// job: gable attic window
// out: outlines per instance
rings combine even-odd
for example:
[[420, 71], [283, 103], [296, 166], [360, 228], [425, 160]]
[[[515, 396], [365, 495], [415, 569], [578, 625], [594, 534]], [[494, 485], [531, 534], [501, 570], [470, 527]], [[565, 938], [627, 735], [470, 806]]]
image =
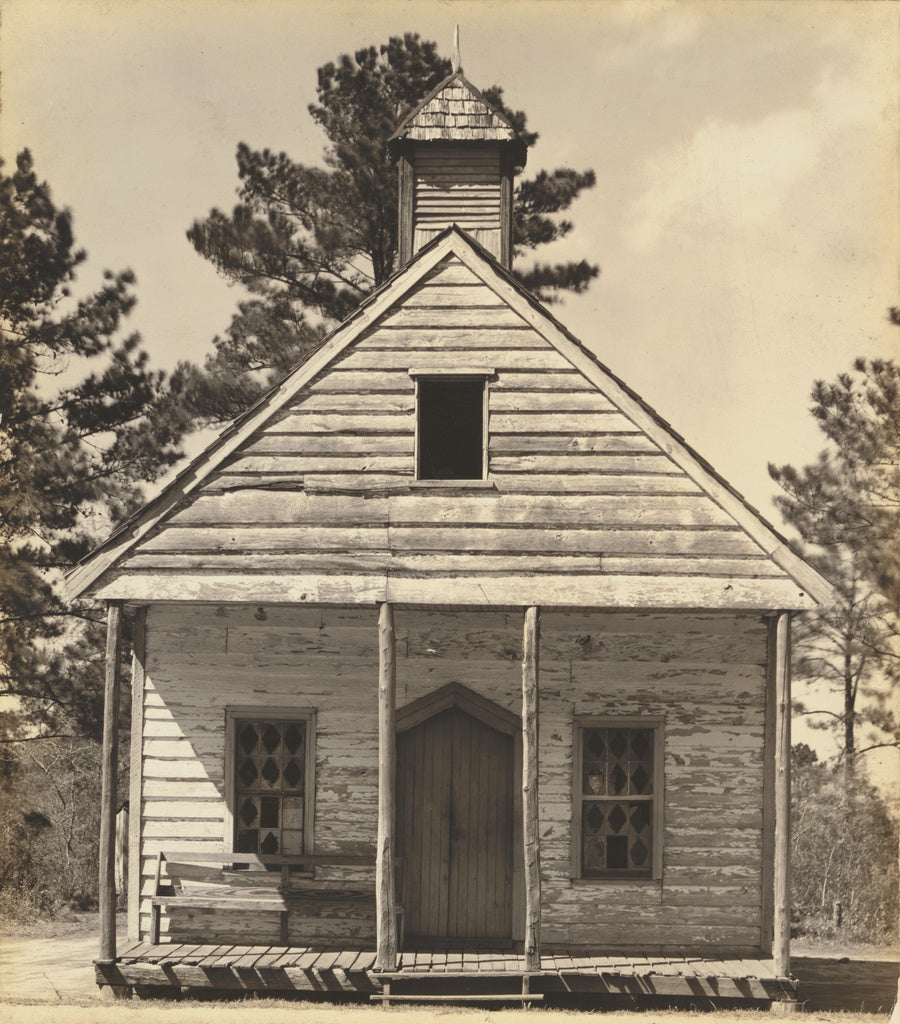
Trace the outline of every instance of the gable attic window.
[[486, 373], [429, 375], [409, 371], [416, 379], [416, 477], [420, 480], [484, 480], [486, 475]]
[[573, 876], [582, 879], [659, 879], [662, 873], [663, 785], [663, 724], [661, 718], [610, 718], [577, 718], [573, 814]]

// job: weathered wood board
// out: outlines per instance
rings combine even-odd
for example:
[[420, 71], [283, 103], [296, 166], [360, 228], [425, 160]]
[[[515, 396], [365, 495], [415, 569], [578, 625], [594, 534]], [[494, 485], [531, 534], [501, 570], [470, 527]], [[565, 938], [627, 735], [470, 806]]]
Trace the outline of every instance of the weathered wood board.
[[[759, 615], [726, 613], [545, 612], [541, 625], [539, 767], [543, 942], [594, 949], [752, 951], [760, 948], [762, 863], [766, 626]], [[143, 709], [141, 848], [142, 928], [146, 930], [155, 853], [164, 848], [222, 850], [225, 824], [224, 748], [225, 710], [231, 705], [316, 710], [315, 848], [322, 852], [360, 852], [376, 844], [378, 634], [376, 609], [161, 605], [148, 610]], [[572, 880], [572, 759], [575, 715], [662, 716], [665, 720], [665, 825], [661, 882]], [[487, 610], [395, 610], [398, 709], [454, 681], [516, 715], [521, 715], [522, 613]], [[373, 920], [345, 920], [350, 908], [334, 920], [335, 933], [371, 934]], [[374, 878], [367, 869], [333, 868], [334, 877]], [[321, 916], [314, 923], [322, 935], [333, 926]], [[258, 941], [272, 937], [262, 921]]]
[[[148, 587], [155, 578], [161, 598], [176, 598], [179, 586], [196, 599], [257, 600], [256, 577], [264, 590], [284, 577], [288, 599], [358, 603], [380, 600], [432, 603], [447, 586], [459, 604], [494, 603], [508, 589], [508, 604], [700, 607], [787, 607], [797, 603], [799, 587], [756, 541], [671, 458], [663, 445], [644, 431], [459, 259], [450, 255], [239, 447], [196, 492], [133, 547], [109, 582], [109, 594]], [[472, 482], [415, 480], [415, 374], [460, 370], [487, 376], [487, 478]]]

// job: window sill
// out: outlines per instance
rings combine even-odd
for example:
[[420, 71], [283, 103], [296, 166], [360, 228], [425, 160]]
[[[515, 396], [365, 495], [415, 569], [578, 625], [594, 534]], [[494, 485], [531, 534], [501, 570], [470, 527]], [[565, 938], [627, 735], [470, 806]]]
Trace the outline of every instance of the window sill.
[[409, 482], [409, 486], [413, 488], [430, 489], [496, 489], [496, 483], [491, 479], [417, 479]]
[[613, 885], [635, 885], [647, 888], [651, 887], [662, 888], [662, 878], [632, 877], [611, 877], [570, 877], [569, 881], [572, 886], [581, 887], [581, 886], [590, 887]]

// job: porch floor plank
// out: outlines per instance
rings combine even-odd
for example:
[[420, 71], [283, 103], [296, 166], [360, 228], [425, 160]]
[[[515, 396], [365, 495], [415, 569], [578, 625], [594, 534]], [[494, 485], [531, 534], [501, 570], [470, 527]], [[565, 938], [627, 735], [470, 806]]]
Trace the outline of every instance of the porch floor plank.
[[290, 967], [295, 967], [299, 958], [303, 951], [295, 947], [284, 947], [281, 952], [281, 955], [276, 958], [269, 966], [275, 969], [280, 969]]
[[216, 951], [221, 949], [221, 946], [211, 945], [200, 946], [193, 955], [197, 958], [195, 962], [198, 966], [207, 958], [216, 953]]
[[317, 971], [330, 970], [334, 967], [340, 953], [333, 951], [327, 951], [320, 954], [320, 958], [313, 963], [313, 969]]
[[280, 991], [286, 988], [301, 991], [329, 993], [378, 993], [385, 981], [441, 982], [452, 990], [474, 978], [512, 984], [530, 972], [536, 992], [576, 991], [601, 997], [609, 993], [639, 991], [661, 995], [697, 995], [786, 999], [796, 999], [797, 982], [777, 976], [772, 959], [727, 959], [687, 957], [570, 954], [560, 950], [542, 956], [540, 971], [526, 972], [524, 955], [505, 949], [421, 949], [402, 952], [395, 971], [375, 972], [375, 951], [349, 948], [316, 949], [312, 947], [200, 945], [140, 942], [126, 947], [111, 969], [97, 963], [98, 984], [149, 984], [176, 988], [200, 984], [209, 988]]
[[171, 951], [161, 955], [157, 954], [157, 963], [161, 964], [169, 962], [179, 962], [182, 956], [187, 954], [196, 947], [183, 944], [178, 944], [173, 947]]
[[259, 960], [268, 952], [271, 947], [260, 947], [249, 952], [240, 957], [234, 962], [232, 966], [237, 969], [250, 968], [254, 968]]
[[355, 972], [358, 971], [369, 971], [373, 969], [375, 961], [375, 952], [361, 951], [356, 956], [350, 969]]
[[144, 941], [132, 945], [123, 950], [119, 957], [124, 960], [133, 959], [138, 959], [153, 948], [151, 943]]
[[276, 947], [270, 947], [257, 961], [255, 965], [255, 969], [270, 969], [284, 954], [287, 947], [280, 946]]
[[339, 969], [345, 971], [349, 970], [357, 955], [351, 951], [340, 951], [334, 965], [335, 969]]
[[234, 947], [230, 945], [220, 945], [213, 948], [208, 955], [203, 958], [198, 964], [199, 967], [204, 968], [216, 966], [222, 957], [226, 955]]

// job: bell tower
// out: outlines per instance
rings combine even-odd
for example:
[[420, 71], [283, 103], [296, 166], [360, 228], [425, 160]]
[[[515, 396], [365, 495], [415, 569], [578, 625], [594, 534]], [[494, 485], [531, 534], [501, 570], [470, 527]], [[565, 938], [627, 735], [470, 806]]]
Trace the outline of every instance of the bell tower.
[[433, 237], [453, 223], [468, 233], [505, 267], [511, 268], [512, 246], [513, 175], [526, 161], [526, 146], [506, 117], [486, 100], [456, 65], [453, 73], [433, 90], [402, 122], [390, 140], [390, 151], [399, 169], [399, 263], [401, 267]]

